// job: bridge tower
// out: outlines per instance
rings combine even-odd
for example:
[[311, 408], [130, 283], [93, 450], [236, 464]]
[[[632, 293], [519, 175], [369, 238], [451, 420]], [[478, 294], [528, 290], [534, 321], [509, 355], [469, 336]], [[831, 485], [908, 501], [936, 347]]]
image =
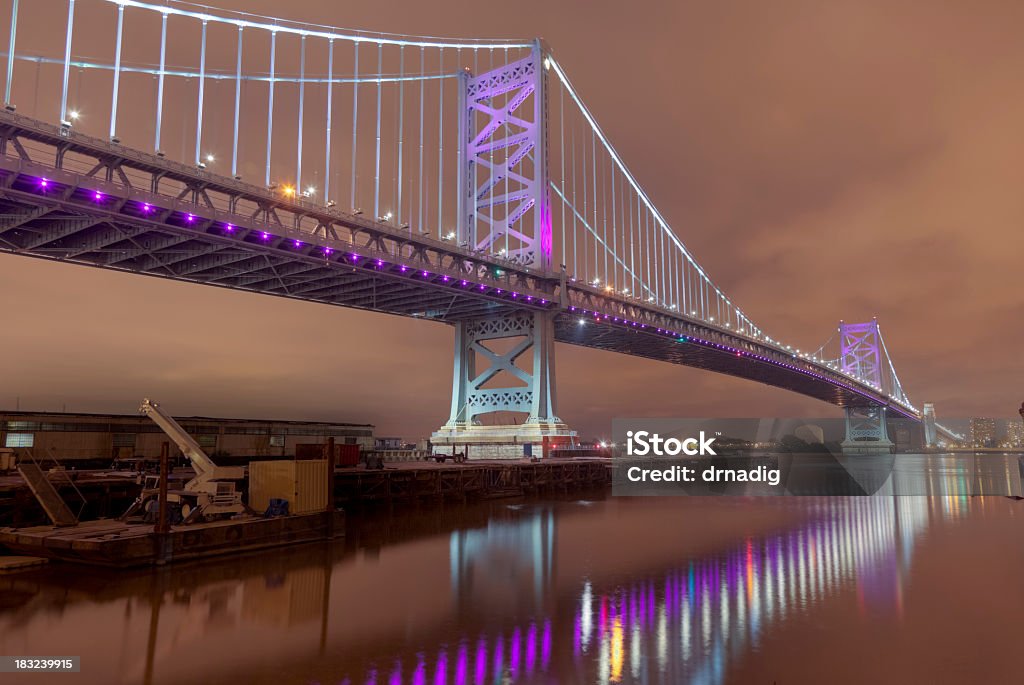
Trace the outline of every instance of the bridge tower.
[[932, 448], [937, 446], [937, 434], [935, 410], [933, 403], [924, 403], [923, 408], [923, 419], [925, 442], [925, 447]]
[[[877, 319], [864, 323], [840, 323], [840, 336], [842, 371], [871, 385], [881, 392], [883, 388], [881, 347]], [[889, 453], [894, 445], [889, 439], [886, 426], [886, 408], [878, 405], [846, 406], [846, 436], [842, 445], [843, 453], [858, 454]]]
[[[526, 57], [477, 76], [466, 71], [459, 74], [458, 207], [456, 238], [459, 244], [547, 274], [552, 271], [552, 216], [548, 185], [546, 49], [539, 39]], [[523, 455], [525, 444], [538, 456], [545, 445], [570, 442], [576, 435], [557, 417], [554, 371], [554, 313], [522, 311], [515, 314], [460, 321], [456, 326], [451, 412], [447, 423], [432, 435], [432, 443], [443, 451], [468, 451], [471, 457], [515, 457]], [[523, 423], [481, 425], [481, 415], [508, 412], [527, 415]]]

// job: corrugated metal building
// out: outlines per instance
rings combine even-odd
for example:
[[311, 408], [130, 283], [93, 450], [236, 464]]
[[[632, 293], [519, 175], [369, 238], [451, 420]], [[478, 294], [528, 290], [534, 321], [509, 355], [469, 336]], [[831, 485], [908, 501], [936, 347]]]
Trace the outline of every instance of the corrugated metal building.
[[[0, 411], [0, 447], [13, 448], [16, 454], [31, 452], [37, 458], [55, 458], [59, 460], [153, 458], [159, 457], [162, 443], [169, 438], [146, 416], [134, 415]], [[174, 417], [208, 454], [221, 453], [236, 457], [270, 457], [295, 455], [297, 444], [325, 444], [330, 436], [339, 444], [358, 444], [362, 452], [374, 449], [373, 425], [364, 424], [197, 417]], [[178, 452], [172, 443], [172, 454]]]

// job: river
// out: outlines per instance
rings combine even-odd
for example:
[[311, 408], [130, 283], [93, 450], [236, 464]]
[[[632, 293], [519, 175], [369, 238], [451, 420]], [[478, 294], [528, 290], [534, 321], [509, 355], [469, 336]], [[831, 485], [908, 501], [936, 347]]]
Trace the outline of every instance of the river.
[[58, 565], [0, 578], [0, 655], [82, 655], [81, 674], [35, 674], [21, 679], [30, 683], [317, 684], [650, 683], [1020, 683], [1019, 637], [1024, 613], [1024, 502], [996, 496], [752, 497], [616, 497], [596, 495], [550, 500], [498, 500], [458, 506], [353, 513], [343, 541], [152, 571], [115, 572]]

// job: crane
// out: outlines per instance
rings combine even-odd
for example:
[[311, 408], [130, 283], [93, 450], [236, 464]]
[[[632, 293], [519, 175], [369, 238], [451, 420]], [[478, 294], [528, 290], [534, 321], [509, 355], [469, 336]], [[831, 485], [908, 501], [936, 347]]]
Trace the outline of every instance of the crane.
[[[204, 452], [200, 446], [174, 419], [161, 409], [160, 405], [147, 399], [143, 400], [139, 411], [155, 422], [189, 460], [196, 475], [186, 483], [183, 489], [169, 492], [168, 502], [179, 508], [182, 519], [187, 523], [201, 518], [237, 514], [247, 512], [236, 483], [245, 477], [245, 467], [229, 467], [219, 466]], [[138, 510], [151, 511], [158, 489], [147, 485], [138, 498], [122, 518], [126, 518]]]

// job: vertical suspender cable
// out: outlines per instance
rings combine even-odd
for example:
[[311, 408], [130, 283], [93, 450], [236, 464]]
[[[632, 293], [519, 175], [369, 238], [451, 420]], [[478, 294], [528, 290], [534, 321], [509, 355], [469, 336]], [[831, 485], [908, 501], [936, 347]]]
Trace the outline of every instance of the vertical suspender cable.
[[352, 210], [357, 209], [356, 198], [356, 163], [357, 141], [358, 101], [359, 69], [359, 48], [360, 44], [357, 40], [354, 44], [353, 112], [352, 123], [352, 140], [351, 177], [350, 181], [351, 185], [351, 206]]
[[203, 19], [201, 31], [200, 68], [198, 86], [196, 131], [195, 140], [195, 164], [198, 166], [201, 162], [201, 155], [202, 133], [205, 84], [206, 51], [207, 39], [207, 21]]
[[165, 77], [167, 25], [168, 15], [164, 12], [162, 15], [161, 32], [160, 55], [157, 96], [157, 104], [154, 149], [158, 154], [161, 150], [161, 141], [163, 106]]
[[298, 104], [297, 143], [296, 166], [296, 191], [298, 195], [302, 193], [302, 170], [303, 146], [304, 109], [306, 50], [306, 35], [302, 35], [300, 41], [300, 74]]
[[374, 202], [374, 218], [378, 220], [380, 216], [380, 173], [381, 151], [381, 119], [382, 97], [382, 57], [383, 43], [378, 43], [378, 58], [377, 81], [376, 104], [376, 136], [375, 159]]
[[241, 76], [243, 49], [243, 26], [238, 26], [235, 90], [232, 148], [232, 176], [238, 177], [238, 149], [241, 85]]
[[418, 175], [418, 201], [419, 201], [417, 229], [419, 233], [423, 233], [424, 213], [424, 188], [425, 184], [424, 173], [424, 117], [425, 95], [425, 47], [421, 45], [420, 52], [420, 72], [419, 117], [419, 152]]
[[438, 216], [437, 231], [440, 236], [443, 229], [443, 160], [444, 141], [443, 137], [444, 125], [444, 86], [445, 82], [443, 60], [443, 48], [439, 48], [439, 68], [440, 78], [438, 79], [439, 89], [439, 135], [438, 174]]
[[267, 129], [266, 150], [266, 163], [265, 184], [270, 187], [271, 181], [272, 138], [273, 128], [274, 94], [276, 59], [276, 31], [272, 31], [271, 36], [270, 59], [270, 66], [268, 88]]
[[66, 35], [65, 55], [64, 59], [60, 119], [62, 123], [67, 121], [67, 104], [69, 73], [74, 19], [75, 0], [69, 0], [68, 5], [68, 13]]
[[5, 88], [5, 97], [4, 102], [8, 106], [11, 102], [11, 96], [15, 51], [17, 28], [17, 21], [19, 4], [19, 0], [13, 0], [11, 14], [10, 33]]
[[403, 154], [404, 132], [404, 45], [399, 47], [399, 59], [400, 63], [399, 74], [399, 114], [398, 121], [397, 178], [396, 226], [402, 227], [403, 180]]
[[594, 267], [595, 279], [600, 279], [599, 268], [599, 242], [597, 239], [597, 219], [598, 215], [597, 198], [597, 175], [596, 152], [596, 135], [592, 127], [591, 131], [592, 143], [592, 193], [593, 215], [594, 251]]
[[[615, 261], [618, 256], [618, 230], [615, 226], [615, 219], [617, 215], [617, 208], [615, 204], [615, 166], [611, 164], [608, 173], [610, 176], [611, 190], [611, 287], [618, 291], [618, 268], [615, 264]], [[605, 260], [609, 252], [607, 241], [605, 241], [604, 250]], [[606, 219], [604, 223], [606, 227], [608, 223]], [[607, 262], [604, 267], [607, 268]]]
[[115, 59], [113, 79], [110, 127], [109, 136], [112, 140], [116, 135], [116, 124], [118, 105], [119, 86], [121, 67], [122, 45], [124, 5], [118, 5], [117, 24], [115, 46]]
[[573, 276], [578, 279], [579, 269], [577, 247], [577, 221], [576, 198], [576, 179], [577, 175], [576, 152], [575, 123], [571, 130], [572, 170], [572, 210], [573, 228], [572, 232], [573, 248], [573, 260], [571, 264], [572, 272]]
[[326, 120], [325, 143], [325, 165], [324, 188], [324, 199], [325, 203], [330, 202], [331, 142], [332, 117], [333, 103], [332, 97], [333, 87], [334, 42], [335, 40], [331, 39], [328, 46], [328, 68], [326, 98]]
[[564, 99], [564, 88], [559, 88], [560, 104], [559, 122], [560, 124], [560, 141], [561, 189], [561, 193], [563, 200], [561, 204], [561, 223], [562, 243], [561, 258], [563, 263], [567, 263], [566, 246], [566, 222], [565, 217], [566, 213], [565, 198], [566, 189], [565, 168], [565, 140]]

